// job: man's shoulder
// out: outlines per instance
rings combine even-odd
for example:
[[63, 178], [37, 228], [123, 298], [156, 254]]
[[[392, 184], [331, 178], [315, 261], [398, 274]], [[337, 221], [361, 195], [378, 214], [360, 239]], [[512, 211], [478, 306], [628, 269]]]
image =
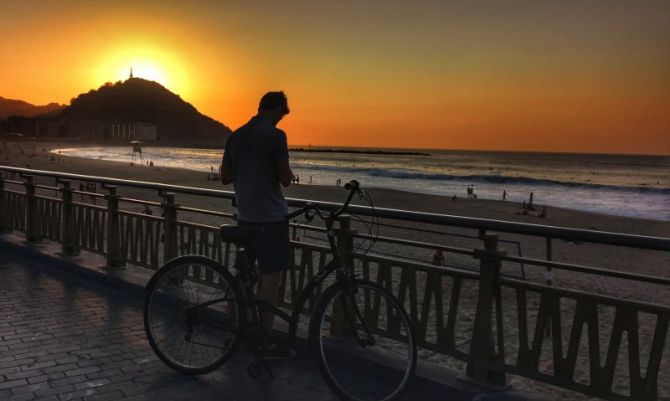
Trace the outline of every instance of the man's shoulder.
[[263, 121], [258, 117], [252, 117], [249, 121], [232, 132], [232, 135], [237, 134], [242, 134], [250, 132], [255, 132], [270, 133], [274, 134], [278, 133], [285, 136], [285, 132], [274, 126], [268, 123]]
[[251, 121], [249, 121], [232, 132], [231, 135], [232, 136], [238, 135], [251, 130], [253, 129], [253, 126]]

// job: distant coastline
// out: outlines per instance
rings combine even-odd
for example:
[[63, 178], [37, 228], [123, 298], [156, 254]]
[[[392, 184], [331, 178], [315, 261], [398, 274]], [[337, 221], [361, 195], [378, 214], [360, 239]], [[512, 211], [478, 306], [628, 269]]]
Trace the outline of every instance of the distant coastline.
[[406, 156], [430, 156], [430, 153], [420, 152], [397, 151], [377, 150], [358, 150], [348, 149], [326, 148], [290, 148], [289, 151], [308, 152], [333, 153], [363, 154], [387, 155]]

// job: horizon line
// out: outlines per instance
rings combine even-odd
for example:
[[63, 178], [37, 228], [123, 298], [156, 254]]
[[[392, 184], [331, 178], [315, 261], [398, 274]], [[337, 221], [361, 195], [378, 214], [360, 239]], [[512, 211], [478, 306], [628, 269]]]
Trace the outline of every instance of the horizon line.
[[670, 153], [665, 154], [657, 153], [627, 153], [609, 152], [587, 151], [561, 151], [527, 150], [477, 149], [464, 149], [442, 148], [423, 148], [401, 147], [387, 146], [381, 147], [350, 145], [317, 145], [303, 144], [301, 145], [289, 145], [289, 151], [296, 148], [337, 149], [350, 149], [387, 150], [423, 151], [442, 151], [465, 152], [477, 152], [520, 153], [535, 153], [558, 154], [572, 154], [595, 155], [637, 156], [670, 157]]

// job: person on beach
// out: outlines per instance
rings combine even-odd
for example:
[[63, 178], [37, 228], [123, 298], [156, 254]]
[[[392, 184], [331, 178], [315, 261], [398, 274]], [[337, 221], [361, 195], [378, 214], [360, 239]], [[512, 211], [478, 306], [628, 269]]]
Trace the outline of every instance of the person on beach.
[[526, 207], [528, 211], [534, 211], [536, 210], [533, 204], [533, 192], [531, 192], [529, 197], [529, 201]]
[[522, 209], [521, 211], [516, 213], [518, 215], [528, 215], [529, 213], [528, 207], [525, 201], [522, 201]]
[[[279, 300], [279, 284], [282, 271], [288, 269], [289, 257], [289, 225], [285, 217], [288, 210], [280, 185], [287, 187], [291, 184], [293, 175], [289, 163], [289, 157], [286, 134], [276, 126], [289, 111], [286, 95], [280, 91], [267, 93], [261, 98], [257, 114], [244, 125], [231, 134], [226, 141], [221, 168], [221, 181], [224, 185], [233, 183], [238, 211], [238, 226], [248, 226], [261, 227], [264, 231], [262, 235], [254, 237], [247, 247], [247, 254], [251, 263], [258, 262], [261, 279], [258, 296], [273, 305], [277, 305]], [[263, 326], [271, 335], [275, 316], [266, 312], [263, 317]], [[283, 356], [290, 351], [279, 349], [274, 340], [269, 350]]]
[[477, 198], [476, 194], [474, 192], [474, 185], [469, 185], [467, 188], [467, 196], [468, 198], [472, 197]]
[[502, 199], [504, 201], [508, 200], [507, 199], [507, 194], [506, 190], [503, 190]]

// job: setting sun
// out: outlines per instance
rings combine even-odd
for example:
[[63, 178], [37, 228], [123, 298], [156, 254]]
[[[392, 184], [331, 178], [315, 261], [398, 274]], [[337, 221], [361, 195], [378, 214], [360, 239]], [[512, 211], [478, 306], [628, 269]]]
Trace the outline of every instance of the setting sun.
[[[636, 6], [634, 14], [617, 7], [608, 8], [595, 27], [591, 16], [605, 12], [595, 5], [558, 7], [541, 1], [521, 10], [500, 6], [456, 6], [447, 1], [429, 1], [420, 6], [404, 3], [376, 8], [370, 4], [351, 7], [343, 3], [329, 7], [268, 6], [268, 13], [258, 14], [253, 1], [232, 5], [209, 2], [187, 9], [179, 2], [80, 2], [59, 2], [57, 10], [29, 0], [2, 8], [0, 23], [15, 30], [0, 39], [0, 55], [15, 55], [0, 65], [0, 96], [37, 104], [62, 103], [107, 83], [124, 81], [131, 75], [158, 82], [208, 116], [232, 128], [241, 126], [257, 108], [259, 96], [270, 90], [285, 89], [294, 112], [281, 123], [291, 145], [351, 146], [374, 147], [381, 142], [388, 147], [668, 154], [670, 83], [667, 72], [668, 1]], [[537, 21], [550, 21], [550, 29]]]
[[104, 50], [107, 55], [94, 72], [93, 78], [98, 85], [111, 81], [122, 81], [128, 79], [132, 70], [133, 77], [146, 79], [157, 82], [172, 91], [184, 97], [188, 97], [190, 93], [188, 79], [189, 74], [186, 72], [176, 56], [167, 51], [163, 50], [158, 46], [150, 44], [136, 45], [125, 44]]
[[[169, 87], [170, 85], [167, 74], [166, 73], [162, 66], [158, 65], [151, 61], [145, 60], [136, 60], [130, 62], [130, 67], [133, 77], [142, 78], [160, 83], [164, 86]], [[117, 79], [128, 78], [129, 71], [126, 69], [121, 68], [117, 75]]]

